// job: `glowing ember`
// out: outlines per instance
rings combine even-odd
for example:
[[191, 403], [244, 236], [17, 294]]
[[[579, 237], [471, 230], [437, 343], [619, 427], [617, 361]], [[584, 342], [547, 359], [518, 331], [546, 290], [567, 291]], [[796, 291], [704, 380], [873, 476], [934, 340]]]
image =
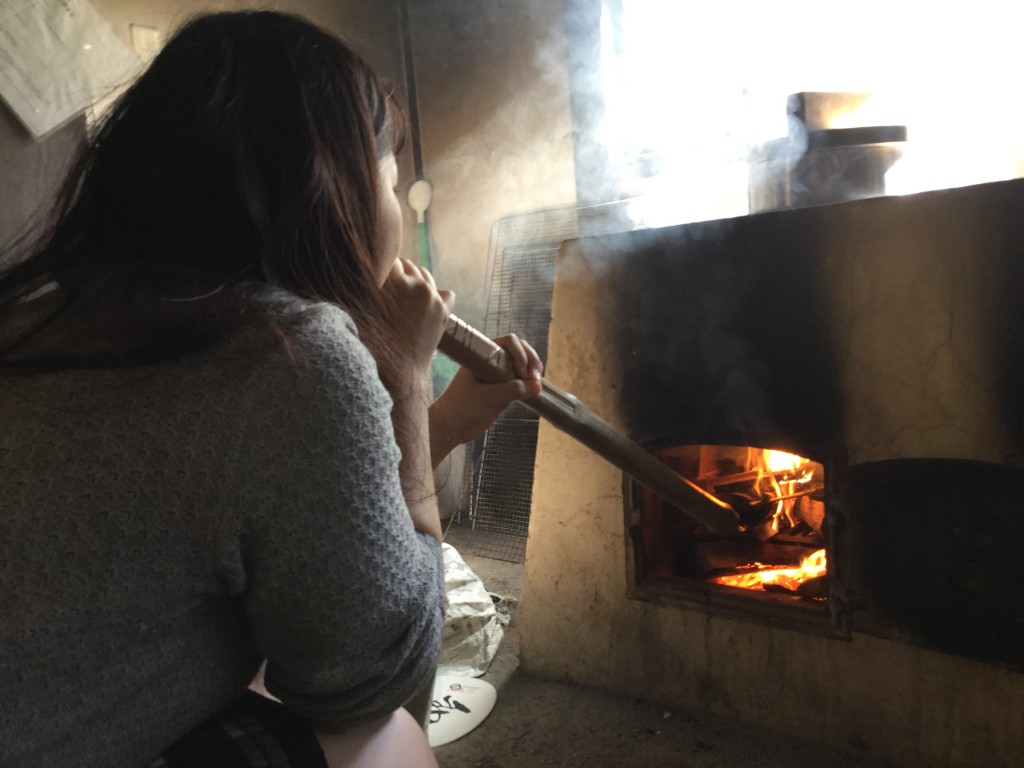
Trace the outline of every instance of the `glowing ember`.
[[824, 549], [820, 549], [803, 559], [798, 567], [776, 567], [755, 563], [745, 566], [737, 573], [710, 578], [710, 582], [748, 589], [764, 589], [767, 585], [776, 586], [795, 592], [800, 584], [822, 575], [826, 572], [826, 555]]

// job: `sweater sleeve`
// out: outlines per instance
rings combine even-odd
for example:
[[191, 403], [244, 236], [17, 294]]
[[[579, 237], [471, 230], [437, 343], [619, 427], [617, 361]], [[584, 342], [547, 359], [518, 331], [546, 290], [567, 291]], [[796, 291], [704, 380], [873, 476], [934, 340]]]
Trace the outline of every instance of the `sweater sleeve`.
[[291, 340], [298, 359], [295, 363], [280, 355], [255, 367], [248, 390], [248, 423], [239, 452], [233, 501], [238, 513], [218, 549], [229, 590], [243, 601], [259, 651], [267, 658], [266, 688], [297, 714], [326, 726], [342, 726], [380, 717], [402, 705], [429, 680], [435, 668], [443, 624], [444, 600], [443, 567], [438, 542], [414, 530], [398, 479], [399, 452], [390, 419], [391, 401], [378, 376], [375, 362], [358, 338], [352, 320], [341, 310], [323, 305], [308, 311]]

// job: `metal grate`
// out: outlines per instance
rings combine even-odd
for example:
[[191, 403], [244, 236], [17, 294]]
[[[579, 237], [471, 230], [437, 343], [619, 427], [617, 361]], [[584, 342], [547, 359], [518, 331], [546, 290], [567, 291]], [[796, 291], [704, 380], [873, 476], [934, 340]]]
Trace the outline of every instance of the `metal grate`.
[[[556, 256], [562, 242], [584, 235], [604, 234], [627, 229], [624, 205], [619, 203], [575, 208], [562, 208], [512, 215], [498, 220], [492, 230], [489, 259], [489, 293], [482, 331], [492, 337], [515, 333], [531, 343], [545, 362]], [[521, 404], [513, 404], [468, 451], [462, 506], [452, 521], [445, 539], [468, 553], [514, 562], [524, 562], [531, 505], [534, 467], [539, 417]]]

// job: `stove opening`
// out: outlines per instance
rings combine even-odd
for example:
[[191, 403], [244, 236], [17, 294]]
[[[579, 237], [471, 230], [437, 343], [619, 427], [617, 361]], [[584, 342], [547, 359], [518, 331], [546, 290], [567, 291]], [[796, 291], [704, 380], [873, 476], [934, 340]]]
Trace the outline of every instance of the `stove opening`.
[[825, 469], [822, 463], [773, 448], [712, 445], [680, 445], [653, 451], [657, 457], [686, 479], [733, 506], [741, 518], [740, 532], [727, 537], [714, 534], [645, 488], [634, 486], [635, 518], [634, 538], [637, 548], [638, 579], [649, 583], [694, 580], [734, 591], [765, 593], [796, 602], [826, 603], [829, 590], [825, 527]]

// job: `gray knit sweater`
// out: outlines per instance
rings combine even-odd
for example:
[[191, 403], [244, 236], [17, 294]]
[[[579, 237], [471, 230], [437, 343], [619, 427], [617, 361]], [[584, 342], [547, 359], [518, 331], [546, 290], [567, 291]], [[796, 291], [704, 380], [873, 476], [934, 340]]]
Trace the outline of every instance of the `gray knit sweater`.
[[399, 456], [390, 421], [391, 402], [349, 316], [338, 309], [266, 291], [261, 299], [272, 314], [298, 321], [292, 343], [295, 362], [276, 347], [254, 356], [251, 347], [232, 342], [178, 362], [127, 370], [85, 370], [0, 378], [0, 766], [138, 768], [187, 731], [237, 698], [267, 657], [266, 687], [298, 713], [322, 724], [339, 725], [379, 716], [403, 704], [432, 674], [443, 623], [443, 580], [439, 545], [413, 529], [396, 474]]

